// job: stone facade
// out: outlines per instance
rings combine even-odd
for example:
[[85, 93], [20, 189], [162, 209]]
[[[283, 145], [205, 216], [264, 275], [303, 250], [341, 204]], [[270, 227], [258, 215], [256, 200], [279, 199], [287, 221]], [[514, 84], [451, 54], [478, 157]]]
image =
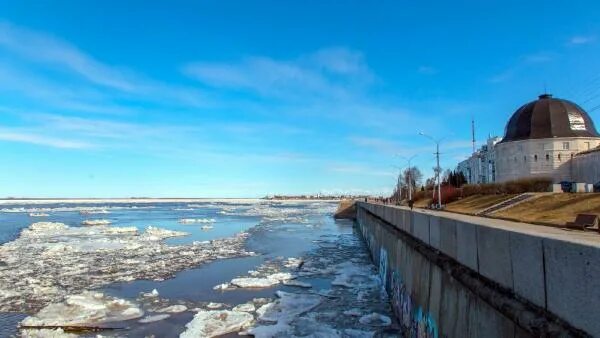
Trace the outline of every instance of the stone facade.
[[[519, 141], [515, 141], [497, 144], [495, 148], [496, 164], [496, 182], [502, 182], [529, 177], [547, 177], [552, 178], [554, 182], [571, 181], [579, 181], [575, 174], [575, 161], [572, 161], [578, 153], [592, 149], [600, 145], [600, 138], [554, 138], [552, 139], [534, 139]], [[587, 181], [581, 181], [585, 182], [592, 183]]]
[[572, 161], [573, 175], [573, 180], [577, 182], [584, 182], [594, 184], [596, 187], [596, 189], [600, 188], [600, 148], [595, 148], [597, 149], [587, 152], [576, 155]]

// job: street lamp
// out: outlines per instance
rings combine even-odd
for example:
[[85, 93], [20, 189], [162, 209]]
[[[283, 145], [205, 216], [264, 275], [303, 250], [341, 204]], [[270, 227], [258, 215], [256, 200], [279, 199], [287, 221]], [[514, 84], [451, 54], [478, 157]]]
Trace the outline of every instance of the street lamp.
[[436, 139], [431, 136], [426, 134], [422, 132], [419, 132], [419, 135], [423, 136], [429, 139], [435, 143], [436, 145], [436, 152], [435, 152], [437, 164], [436, 171], [436, 175], [438, 186], [438, 209], [442, 209], [441, 194], [441, 185], [440, 170], [441, 172], [439, 156], [440, 157], [439, 147], [440, 143], [443, 139]]
[[408, 199], [409, 201], [412, 200], [412, 172], [411, 161], [419, 154], [416, 154], [408, 158], [407, 157], [402, 155], [397, 154], [395, 155], [404, 159], [407, 160], [408, 166]]

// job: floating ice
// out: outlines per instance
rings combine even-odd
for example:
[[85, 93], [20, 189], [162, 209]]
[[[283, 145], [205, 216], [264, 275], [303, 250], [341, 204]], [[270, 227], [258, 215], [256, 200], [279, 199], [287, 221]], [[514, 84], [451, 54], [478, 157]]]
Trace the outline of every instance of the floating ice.
[[360, 323], [365, 325], [374, 326], [388, 326], [392, 323], [390, 317], [380, 314], [374, 312], [370, 314], [362, 316], [359, 320]]
[[149, 323], [159, 321], [166, 319], [170, 317], [170, 314], [157, 314], [159, 315], [155, 315], [147, 316], [137, 321], [140, 323]]
[[296, 277], [290, 273], [286, 272], [281, 272], [277, 273], [274, 273], [266, 277], [269, 279], [280, 281], [284, 281], [288, 280], [293, 279]]
[[374, 332], [358, 330], [354, 329], [346, 329], [344, 330], [343, 331], [344, 335], [342, 335], [346, 338], [370, 338], [374, 337], [375, 333]]
[[68, 296], [64, 302], [50, 304], [43, 308], [35, 315], [25, 318], [20, 324], [24, 326], [91, 326], [104, 323], [128, 320], [138, 318], [143, 316], [143, 311], [132, 303], [126, 300], [114, 298], [97, 292], [90, 292], [86, 291], [78, 295], [74, 295]]
[[191, 218], [187, 218], [185, 219], [181, 219], [180, 218], [179, 223], [184, 224], [203, 223], [213, 223], [217, 221], [213, 218], [201, 218], [195, 219]]
[[98, 219], [96, 220], [86, 220], [82, 221], [82, 225], [92, 226], [101, 225], [107, 225], [111, 224], [111, 222], [110, 220], [102, 219]]
[[305, 288], [310, 288], [313, 286], [309, 283], [293, 280], [287, 280], [289, 281], [284, 281], [283, 284], [289, 286], [293, 286]]
[[163, 229], [151, 226], [148, 226], [145, 231], [144, 235], [146, 240], [153, 240], [155, 241], [173, 237], [187, 236], [189, 233], [178, 231]]
[[106, 214], [110, 213], [106, 210], [104, 209], [89, 209], [87, 210], [82, 210], [79, 212], [81, 215], [98, 214]]
[[225, 305], [221, 303], [219, 303], [211, 302], [206, 305], [207, 308], [212, 310], [221, 308]]
[[298, 258], [290, 257], [285, 261], [284, 266], [288, 268], [298, 268], [303, 262], [303, 260]]
[[262, 325], [250, 328], [244, 334], [249, 334], [257, 338], [265, 338], [282, 337], [286, 337], [291, 336], [293, 329], [289, 324], [281, 322], [283, 323], [279, 323], [272, 325]]
[[235, 306], [232, 310], [234, 311], [243, 312], [254, 312], [256, 309], [255, 305], [252, 303], [246, 303]]
[[279, 298], [275, 302], [266, 304], [260, 308], [259, 319], [268, 322], [278, 322], [280, 321], [289, 322], [295, 317], [312, 309], [321, 303], [321, 296], [310, 294], [300, 294], [281, 291], [277, 291], [276, 294]]
[[138, 279], [161, 280], [172, 277], [176, 272], [216, 259], [250, 255], [242, 246], [248, 234], [241, 234], [233, 237], [188, 245], [169, 246], [163, 243], [162, 239], [174, 236], [182, 236], [186, 233], [150, 227], [140, 234], [135, 227], [69, 227], [62, 223], [38, 222], [23, 230], [17, 240], [0, 245], [0, 290], [11, 290], [0, 292], [0, 312], [18, 311], [23, 312], [34, 312], [48, 304], [61, 301], [69, 294], [76, 294], [88, 289], [99, 288], [114, 282], [125, 282]]
[[290, 324], [296, 317], [312, 309], [321, 303], [321, 296], [306, 294], [299, 294], [277, 291], [276, 294], [279, 298], [275, 302], [266, 304], [260, 307], [256, 312], [259, 316], [258, 319], [263, 322], [274, 323], [274, 325], [261, 325], [250, 329], [246, 332], [253, 335], [257, 338], [263, 338], [279, 336], [289, 336], [293, 330]]
[[201, 227], [201, 230], [209, 230], [215, 228], [211, 225], [205, 225]]
[[249, 313], [224, 310], [218, 311], [200, 311], [195, 315], [193, 320], [186, 325], [186, 330], [179, 336], [182, 338], [214, 337], [241, 330], [242, 329], [253, 321], [253, 316]]
[[240, 278], [235, 278], [231, 280], [230, 284], [242, 288], [265, 288], [273, 286], [279, 284], [280, 282], [279, 280], [266, 278], [244, 277]]
[[362, 316], [363, 312], [359, 309], [357, 308], [354, 308], [347, 310], [342, 313], [345, 315], [357, 317]]
[[222, 290], [227, 290], [229, 289], [231, 285], [228, 283], [224, 283], [217, 285], [214, 288], [213, 286], [213, 290], [219, 290], [224, 291]]
[[156, 310], [156, 312], [165, 313], [178, 313], [183, 312], [187, 310], [187, 306], [177, 304], [179, 305], [173, 305], [163, 308]]
[[158, 297], [159, 295], [159, 291], [158, 293], [157, 289], [153, 289], [151, 292], [147, 293], [143, 293], [142, 296], [145, 297]]
[[63, 329], [58, 328], [58, 329], [24, 330], [21, 331], [21, 338], [77, 338], [79, 335], [64, 332]]
[[337, 277], [332, 281], [332, 285], [342, 286], [350, 288], [370, 288], [378, 286], [379, 282], [379, 278], [374, 272], [371, 266], [365, 265], [361, 265], [350, 262], [345, 262], [337, 265]]
[[46, 213], [37, 213], [33, 212], [28, 214], [30, 215], [28, 216], [33, 217], [46, 217], [50, 215]]

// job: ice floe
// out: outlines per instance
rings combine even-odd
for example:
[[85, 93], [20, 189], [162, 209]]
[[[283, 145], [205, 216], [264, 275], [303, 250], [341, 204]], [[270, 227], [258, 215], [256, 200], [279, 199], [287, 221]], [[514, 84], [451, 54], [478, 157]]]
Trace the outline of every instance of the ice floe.
[[242, 246], [248, 234], [244, 233], [232, 237], [187, 245], [171, 246], [163, 243], [163, 239], [175, 236], [182, 236], [187, 233], [151, 227], [142, 232], [133, 227], [112, 227], [108, 226], [86, 227], [70, 227], [62, 223], [48, 222], [38, 222], [23, 230], [18, 238], [0, 246], [0, 290], [10, 290], [10, 292], [0, 292], [0, 311], [15, 311], [24, 312], [37, 310], [50, 303], [62, 301], [67, 295], [79, 293], [88, 289], [101, 287], [114, 282], [126, 282], [138, 279], [161, 280], [172, 277], [176, 272], [216, 259], [251, 255]]
[[66, 333], [63, 329], [60, 328], [56, 329], [50, 329], [22, 330], [21, 334], [21, 338], [77, 338], [78, 335], [70, 333]]
[[87, 209], [85, 210], [80, 210], [79, 214], [80, 213], [82, 215], [99, 214], [107, 214], [110, 212], [104, 209]]
[[46, 217], [50, 215], [46, 213], [36, 212], [32, 212], [28, 214], [30, 215], [28, 216], [33, 217]]
[[283, 282], [283, 284], [287, 286], [292, 286], [306, 288], [310, 288], [313, 286], [309, 283], [295, 280], [288, 280]]
[[289, 280], [295, 277], [289, 273], [275, 273], [267, 276], [263, 278], [253, 277], [245, 277], [235, 278], [231, 280], [230, 284], [237, 287], [242, 288], [264, 288], [273, 286], [279, 284], [280, 282]]
[[362, 324], [372, 326], [388, 326], [392, 323], [390, 317], [380, 314], [376, 313], [372, 313], [362, 316], [358, 321]]
[[123, 321], [142, 317], [144, 313], [138, 306], [126, 300], [111, 297], [99, 292], [91, 292], [87, 291], [77, 295], [71, 295], [66, 298], [64, 302], [50, 304], [40, 310], [37, 314], [27, 317], [21, 322], [21, 326], [90, 326], [118, 321]]
[[298, 316], [314, 308], [320, 304], [321, 300], [320, 296], [308, 294], [300, 294], [278, 291], [275, 293], [279, 298], [274, 302], [263, 305], [257, 311], [259, 321], [269, 323], [266, 325], [259, 325], [246, 331], [256, 337], [272, 337], [278, 335], [284, 335], [290, 333], [291, 329], [290, 323]]
[[201, 311], [196, 314], [191, 322], [186, 325], [186, 330], [179, 336], [182, 338], [214, 337], [241, 330], [252, 322], [254, 318], [250, 313], [225, 310], [212, 310], [210, 311]]
[[81, 225], [94, 226], [103, 225], [107, 225], [111, 224], [111, 222], [110, 220], [102, 219], [97, 219], [95, 220], [86, 220], [82, 221]]
[[321, 303], [322, 298], [318, 295], [293, 293], [281, 291], [277, 291], [276, 294], [278, 298], [275, 302], [264, 305], [260, 308], [259, 319], [268, 322], [290, 321], [295, 317], [312, 309]]
[[157, 315], [153, 315], [147, 316], [139, 320], [138, 321], [138, 322], [143, 324], [160, 321], [168, 318], [172, 315], [168, 314], [159, 314]]
[[179, 223], [184, 224], [203, 223], [213, 223], [217, 221], [213, 218], [195, 218], [197, 219], [191, 218], [184, 218], [186, 219], [181, 219], [180, 218]]
[[243, 312], [254, 312], [256, 309], [255, 305], [252, 303], [246, 303], [235, 306], [232, 310], [234, 311]]
[[177, 305], [173, 305], [156, 310], [156, 312], [163, 313], [178, 313], [183, 312], [188, 310], [187, 306], [178, 304]]
[[343, 262], [345, 263], [338, 264], [336, 268], [337, 272], [336, 278], [332, 281], [332, 285], [342, 286], [350, 288], [369, 288], [376, 287], [379, 283], [379, 278], [374, 273], [373, 267], [367, 265], [350, 262]]

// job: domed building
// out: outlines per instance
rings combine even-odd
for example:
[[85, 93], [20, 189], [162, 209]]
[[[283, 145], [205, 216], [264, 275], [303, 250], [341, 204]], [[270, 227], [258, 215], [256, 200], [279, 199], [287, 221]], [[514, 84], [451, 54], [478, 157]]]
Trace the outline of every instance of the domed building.
[[582, 154], [596, 153], [600, 152], [600, 136], [590, 116], [579, 105], [567, 100], [554, 98], [549, 94], [542, 94], [537, 99], [522, 106], [516, 110], [506, 125], [504, 136], [501, 140], [497, 138], [490, 138], [487, 143], [469, 158], [458, 165], [458, 170], [463, 172], [469, 183], [479, 183], [502, 182], [531, 177], [550, 177], [556, 183], [565, 181], [578, 182], [583, 179], [589, 183], [599, 182], [598, 174], [589, 175], [589, 168], [600, 168], [600, 164], [595, 160], [590, 160], [593, 156]]
[[555, 182], [568, 181], [573, 181], [573, 169], [570, 163], [577, 153], [590, 150], [600, 145], [600, 137], [590, 116], [578, 105], [568, 100], [554, 98], [549, 94], [543, 94], [536, 100], [521, 106], [511, 117], [506, 127], [504, 138], [495, 146], [496, 170], [496, 181], [500, 182], [535, 176], [552, 178]]

